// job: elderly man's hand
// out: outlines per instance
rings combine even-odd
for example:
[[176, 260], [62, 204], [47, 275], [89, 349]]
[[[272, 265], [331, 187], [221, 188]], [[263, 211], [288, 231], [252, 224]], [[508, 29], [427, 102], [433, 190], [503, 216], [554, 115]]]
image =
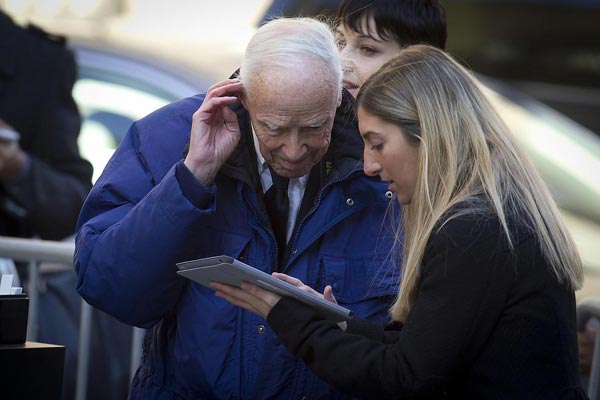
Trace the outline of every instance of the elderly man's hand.
[[243, 90], [242, 83], [237, 79], [229, 79], [211, 86], [207, 92], [203, 103], [193, 116], [189, 151], [184, 162], [197, 179], [204, 185], [211, 185], [219, 169], [234, 150], [240, 138], [240, 131], [236, 115], [228, 106], [238, 101], [237, 94]]

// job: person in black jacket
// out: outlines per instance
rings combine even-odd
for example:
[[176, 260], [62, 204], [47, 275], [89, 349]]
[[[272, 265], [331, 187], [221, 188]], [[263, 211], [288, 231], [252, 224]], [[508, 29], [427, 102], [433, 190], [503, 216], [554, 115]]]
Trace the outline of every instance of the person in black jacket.
[[92, 165], [80, 156], [77, 143], [81, 120], [71, 93], [76, 76], [76, 66], [72, 52], [67, 49], [63, 38], [49, 35], [35, 27], [23, 28], [13, 23], [9, 16], [0, 11], [0, 130], [18, 132], [19, 140], [0, 139], [0, 235], [22, 237], [38, 236], [44, 239], [61, 240], [73, 233], [80, 208], [91, 186]]
[[[356, 317], [340, 324], [325, 319], [312, 308], [248, 284], [239, 289], [213, 282], [218, 296], [264, 317], [288, 350], [305, 361], [317, 376], [350, 395], [375, 399], [583, 399], [587, 397], [579, 385], [574, 291], [582, 285], [583, 275], [580, 259], [548, 190], [470, 74], [441, 50], [419, 44], [404, 50], [365, 82], [357, 95], [357, 113], [364, 144], [364, 173], [382, 178], [404, 206], [400, 229], [404, 234], [403, 275], [399, 295], [390, 310], [391, 321], [386, 330]], [[310, 291], [301, 282], [279, 273], [279, 278]], [[322, 295], [333, 301], [330, 287]]]
[[[73, 53], [65, 47], [64, 38], [51, 35], [34, 26], [23, 28], [15, 24], [10, 17], [0, 10], [0, 236], [35, 237], [50, 240], [61, 240], [73, 234], [80, 209], [91, 187], [92, 165], [80, 156], [77, 141], [82, 119], [72, 96], [72, 90], [76, 77], [76, 66]], [[43, 283], [39, 303], [39, 320], [32, 328], [38, 327], [37, 341], [66, 345], [64, 398], [73, 398], [77, 343], [76, 329], [80, 300], [74, 289], [75, 272], [69, 270], [42, 274]], [[0, 273], [16, 273], [12, 260], [0, 259]], [[113, 377], [120, 374], [113, 367], [111, 376], [101, 380], [107, 389], [116, 386]], [[122, 328], [111, 334], [111, 349], [117, 347], [114, 342], [122, 343]], [[27, 291], [27, 270], [19, 267], [18, 272]]]

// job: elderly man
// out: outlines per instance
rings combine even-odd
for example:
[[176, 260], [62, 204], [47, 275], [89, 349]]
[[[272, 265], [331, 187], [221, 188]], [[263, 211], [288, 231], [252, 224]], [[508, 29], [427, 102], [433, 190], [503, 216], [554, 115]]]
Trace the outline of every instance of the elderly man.
[[336, 398], [340, 395], [310, 373], [303, 364], [289, 355], [261, 318], [216, 298], [211, 290], [176, 275], [176, 262], [223, 254], [235, 257], [265, 272], [283, 271], [322, 291], [329, 284], [338, 302], [363, 317], [384, 320], [391, 297], [397, 290], [398, 274], [386, 264], [392, 238], [382, 234], [383, 217], [390, 200], [384, 185], [363, 175], [361, 160], [362, 148], [352, 115], [351, 95], [342, 92], [342, 73], [332, 33], [325, 24], [309, 19], [280, 19], [268, 23], [259, 29], [247, 47], [238, 77], [215, 84], [204, 94], [176, 102], [135, 123], [91, 192], [80, 215], [75, 263], [79, 279], [78, 292], [91, 304], [130, 324], [147, 328], [142, 363], [132, 384], [131, 398], [260, 399]]

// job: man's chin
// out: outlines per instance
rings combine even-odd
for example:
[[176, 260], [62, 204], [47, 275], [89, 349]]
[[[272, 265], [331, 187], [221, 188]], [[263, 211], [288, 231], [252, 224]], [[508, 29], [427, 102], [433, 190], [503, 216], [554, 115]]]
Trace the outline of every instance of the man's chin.
[[312, 168], [312, 165], [309, 166], [305, 164], [298, 167], [288, 165], [282, 166], [284, 165], [277, 165], [271, 166], [279, 176], [287, 178], [299, 178], [309, 173]]
[[304, 176], [310, 172], [310, 169], [306, 170], [302, 170], [294, 171], [283, 170], [282, 173], [277, 173], [281, 176], [287, 178], [300, 178]]
[[352, 97], [356, 98], [357, 94], [358, 94], [359, 88], [357, 87], [346, 87], [346, 89], [352, 96]]

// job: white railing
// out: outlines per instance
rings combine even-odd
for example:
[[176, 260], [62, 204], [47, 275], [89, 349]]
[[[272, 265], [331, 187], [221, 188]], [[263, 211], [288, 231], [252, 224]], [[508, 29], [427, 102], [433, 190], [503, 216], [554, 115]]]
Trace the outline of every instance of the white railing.
[[[25, 239], [0, 236], [0, 257], [10, 258], [16, 261], [28, 263], [28, 281], [26, 291], [29, 298], [29, 310], [27, 340], [36, 342], [38, 330], [39, 294], [40, 262], [50, 262], [64, 264], [71, 268], [75, 245], [71, 242], [59, 242], [35, 239]], [[82, 299], [81, 306], [78, 343], [77, 377], [76, 384], [76, 400], [82, 400], [86, 399], [90, 349], [92, 314], [93, 308]], [[138, 328], [133, 328], [130, 377], [131, 379], [139, 365], [141, 354], [141, 342], [145, 330]]]

